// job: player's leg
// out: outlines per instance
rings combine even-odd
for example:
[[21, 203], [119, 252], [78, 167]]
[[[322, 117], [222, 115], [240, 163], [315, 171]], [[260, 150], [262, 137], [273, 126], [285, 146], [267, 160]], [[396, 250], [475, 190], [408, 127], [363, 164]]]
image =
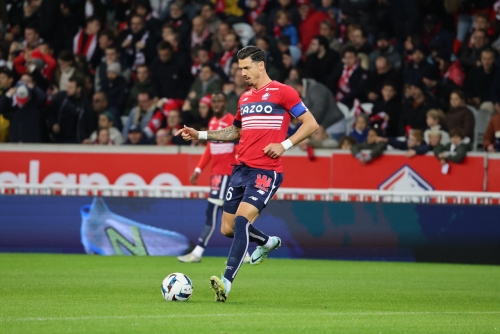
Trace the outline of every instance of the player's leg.
[[205, 226], [198, 240], [198, 244], [192, 252], [183, 256], [178, 257], [178, 260], [182, 262], [200, 262], [204, 251], [208, 243], [216, 228], [217, 222], [217, 217], [222, 213], [223, 200], [229, 184], [230, 183], [230, 179], [229, 175], [212, 175], [210, 181], [211, 187], [206, 212]]
[[217, 222], [217, 218], [222, 210], [222, 203], [213, 203], [216, 202], [210, 199], [207, 204], [205, 225], [199, 237], [198, 242], [196, 246], [192, 252], [182, 256], [178, 256], [178, 260], [182, 262], [200, 262], [204, 251], [206, 247], [216, 228]]
[[[221, 278], [214, 276], [210, 278], [212, 288], [216, 293], [216, 301], [224, 302], [226, 299], [229, 292], [230, 292], [232, 283], [239, 269], [243, 263], [248, 250], [249, 241], [249, 226], [251, 225], [250, 221], [255, 219], [258, 215], [259, 212], [257, 208], [247, 203], [241, 202], [237, 210], [233, 228], [233, 241], [228, 258], [225, 272]], [[226, 205], [223, 210], [227, 210]]]

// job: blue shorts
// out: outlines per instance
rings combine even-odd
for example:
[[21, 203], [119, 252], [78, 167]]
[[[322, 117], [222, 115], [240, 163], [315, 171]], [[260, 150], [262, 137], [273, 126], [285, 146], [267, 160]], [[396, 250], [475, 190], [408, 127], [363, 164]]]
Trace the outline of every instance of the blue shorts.
[[228, 187], [230, 176], [228, 175], [211, 175], [210, 180], [210, 194], [209, 198], [215, 200], [220, 201], [221, 205], [224, 199], [224, 195], [225, 195]]
[[231, 214], [235, 214], [241, 201], [256, 206], [260, 213], [279, 188], [283, 181], [283, 173], [278, 173], [272, 170], [266, 170], [249, 167], [245, 165], [236, 165], [233, 170], [225, 198], [224, 205], [224, 211]]

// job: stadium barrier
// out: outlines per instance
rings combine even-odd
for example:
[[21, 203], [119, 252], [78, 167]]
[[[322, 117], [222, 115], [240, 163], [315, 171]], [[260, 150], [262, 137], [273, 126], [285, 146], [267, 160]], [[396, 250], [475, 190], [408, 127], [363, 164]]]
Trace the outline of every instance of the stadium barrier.
[[[189, 179], [203, 151], [201, 147], [153, 147], [62, 145], [24, 145], [2, 144], [0, 148], [0, 183], [29, 184], [33, 185], [40, 184], [117, 185], [158, 186], [162, 185], [183, 186], [190, 185]], [[449, 175], [441, 174], [439, 161], [430, 154], [409, 159], [402, 153], [388, 151], [381, 158], [366, 166], [362, 166], [348, 151], [316, 150], [314, 160], [310, 160], [305, 152], [294, 149], [286, 152], [282, 160], [286, 172], [283, 187], [325, 189], [332, 188], [413, 191], [485, 191], [500, 192], [500, 175], [496, 171], [500, 170], [500, 154], [470, 153], [463, 164], [452, 164]], [[199, 185], [205, 186], [209, 184], [209, 172], [203, 172], [199, 179]]]
[[[469, 204], [433, 204], [427, 194], [375, 192], [332, 192], [324, 196], [341, 196], [339, 201], [313, 199], [272, 201], [259, 218], [258, 225], [269, 234], [281, 236], [284, 245], [272, 254], [277, 257], [335, 259], [500, 264], [500, 209], [498, 192], [488, 199], [497, 201], [495, 205], [473, 205], [476, 201], [470, 200]], [[29, 252], [82, 253], [108, 255], [177, 255], [185, 253], [193, 247], [204, 224], [207, 200], [196, 198], [187, 199], [193, 194], [200, 196], [206, 192], [193, 189], [182, 194], [180, 190], [171, 189], [171, 195], [184, 198], [72, 196], [70, 190], [61, 196], [25, 195], [0, 195], [0, 252]], [[226, 256], [232, 241], [215, 232], [205, 255]], [[460, 203], [463, 198], [486, 200], [485, 193], [454, 196], [456, 203]], [[443, 193], [436, 198], [451, 199], [454, 195]], [[138, 191], [163, 191], [160, 189], [143, 189]], [[297, 194], [285, 191], [282, 196]], [[118, 188], [107, 191], [125, 191]]]

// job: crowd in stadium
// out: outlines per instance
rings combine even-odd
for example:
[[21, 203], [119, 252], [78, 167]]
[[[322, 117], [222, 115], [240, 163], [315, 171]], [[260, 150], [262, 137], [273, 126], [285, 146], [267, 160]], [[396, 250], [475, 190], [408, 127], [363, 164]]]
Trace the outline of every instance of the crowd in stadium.
[[[0, 0], [0, 141], [31, 143], [76, 143], [100, 145], [197, 145], [172, 136], [183, 125], [205, 130], [211, 115], [211, 94], [220, 90], [226, 94], [229, 112], [235, 114], [239, 97], [247, 88], [238, 67], [236, 53], [241, 46], [256, 45], [267, 53], [266, 67], [271, 78], [292, 85], [322, 127], [310, 138], [299, 145], [303, 149], [322, 147], [350, 149], [364, 163], [380, 154], [388, 146], [406, 151], [409, 157], [435, 149], [436, 156], [445, 161], [450, 150], [462, 158], [468, 150], [500, 151], [500, 18], [500, 0], [216, 0], [212, 2], [193, 0]], [[301, 124], [292, 121], [288, 134], [293, 134]], [[363, 149], [373, 150], [369, 158], [358, 153]]]

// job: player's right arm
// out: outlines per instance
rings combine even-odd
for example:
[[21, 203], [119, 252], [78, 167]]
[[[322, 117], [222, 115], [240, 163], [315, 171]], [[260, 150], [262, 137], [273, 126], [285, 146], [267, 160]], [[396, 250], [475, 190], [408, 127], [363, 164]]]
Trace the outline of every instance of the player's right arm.
[[[194, 129], [185, 126], [175, 134], [176, 136], [180, 134], [185, 141], [196, 140], [207, 140], [231, 142], [240, 139], [241, 129], [233, 125], [229, 126], [220, 130], [212, 131], [198, 131]], [[200, 133], [203, 135], [200, 137]]]

